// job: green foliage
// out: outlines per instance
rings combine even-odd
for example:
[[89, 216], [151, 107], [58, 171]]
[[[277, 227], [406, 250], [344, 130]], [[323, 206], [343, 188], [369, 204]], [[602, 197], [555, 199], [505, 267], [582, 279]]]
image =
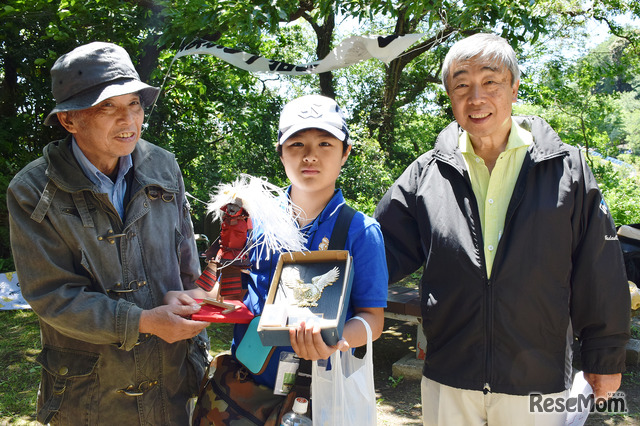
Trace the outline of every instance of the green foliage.
[[[587, 155], [593, 173], [606, 201], [616, 225], [635, 223], [640, 223], [640, 158], [631, 154], [618, 154], [618, 159], [625, 162], [630, 167], [621, 167], [593, 155]], [[574, 139], [570, 137], [571, 133], [567, 131], [567, 117], [557, 112], [552, 113], [540, 106], [534, 106], [526, 104], [518, 104], [513, 111], [518, 115], [539, 115], [546, 119], [561, 136], [565, 142], [580, 146], [579, 138]]]
[[207, 327], [207, 333], [209, 337], [211, 346], [210, 355], [215, 356], [221, 352], [230, 351], [231, 342], [233, 337], [233, 329], [234, 325], [229, 323], [213, 323]]
[[[188, 191], [196, 198], [205, 201], [218, 183], [233, 180], [241, 171], [263, 176], [282, 186], [287, 182], [274, 148], [279, 111], [284, 102], [303, 93], [318, 93], [320, 75], [295, 77], [255, 75], [237, 69], [215, 58], [200, 54], [170, 63], [179, 45], [198, 36], [230, 47], [293, 63], [317, 60], [318, 28], [334, 14], [354, 24], [353, 34], [382, 34], [420, 32], [426, 35], [400, 58], [388, 64], [372, 60], [333, 73], [337, 100], [347, 109], [356, 144], [339, 182], [350, 202], [370, 213], [383, 192], [411, 161], [432, 147], [438, 132], [452, 120], [448, 100], [439, 85], [440, 66], [448, 48], [455, 40], [477, 31], [494, 31], [506, 36], [518, 51], [547, 33], [564, 36], [591, 17], [610, 20], [620, 13], [638, 14], [637, 6], [606, 0], [588, 9], [579, 2], [512, 0], [484, 1], [478, 0], [422, 2], [378, 0], [258, 1], [202, 0], [139, 2], [120, 0], [74, 1], [6, 0], [0, 11], [0, 148], [5, 155], [0, 181], [0, 194], [4, 194], [11, 176], [40, 154], [44, 145], [65, 135], [59, 128], [46, 128], [40, 124], [54, 103], [50, 93], [49, 69], [57, 57], [80, 44], [96, 40], [113, 41], [128, 49], [144, 81], [164, 88], [150, 116], [144, 137], [174, 152], [183, 172]], [[544, 107], [545, 116], [569, 143], [595, 146], [605, 154], [616, 154], [616, 143], [639, 149], [637, 109], [637, 56], [629, 53], [635, 39], [629, 29], [614, 27], [628, 42], [611, 42], [607, 55], [593, 56], [578, 64], [556, 61], [539, 80], [523, 84], [524, 99]], [[7, 218], [4, 201], [0, 206], [0, 259], [8, 259]], [[194, 203], [195, 222], [203, 222], [204, 206]], [[622, 87], [629, 91], [616, 98]], [[323, 34], [336, 41], [336, 34]]]
[[620, 179], [614, 187], [602, 188], [605, 199], [606, 200], [616, 225], [631, 224], [640, 223], [640, 181], [637, 177], [630, 179]]
[[[398, 111], [396, 118], [396, 143], [393, 148], [393, 160], [388, 163], [392, 177], [397, 178], [411, 162], [428, 150], [432, 149], [439, 133], [454, 120], [449, 106], [441, 109], [433, 106], [434, 102], [429, 99], [431, 94], [427, 93], [417, 99], [415, 108], [404, 108]], [[432, 97], [437, 97], [445, 92], [437, 90]]]
[[[629, 65], [638, 63], [633, 53], [634, 47], [618, 38], [612, 37], [575, 62], [559, 56], [549, 62], [544, 70], [526, 78], [522, 86], [525, 102], [517, 105], [514, 109], [518, 114], [534, 114], [544, 117], [558, 133], [564, 142], [586, 149], [586, 157], [599, 184], [614, 220], [617, 225], [640, 222], [640, 182], [638, 176], [640, 169], [637, 156], [619, 153], [625, 151], [637, 152], [640, 147], [638, 136], [638, 120], [640, 116], [640, 86], [636, 83], [640, 75], [640, 69]], [[621, 167], [600, 159], [592, 149], [604, 157], [618, 158], [631, 166]]]
[[393, 179], [384, 163], [384, 155], [381, 151], [376, 141], [362, 136], [353, 136], [355, 124], [351, 126], [352, 136], [355, 140], [351, 154], [337, 181], [336, 186], [342, 189], [344, 195], [351, 206], [367, 214], [372, 215], [378, 200], [382, 198], [387, 188], [393, 183]]
[[595, 160], [592, 169], [614, 220], [617, 226], [627, 224], [640, 223], [640, 181], [639, 168], [640, 162], [637, 157], [631, 158], [627, 156], [628, 159], [636, 163], [633, 167], [631, 173], [628, 168], [616, 166], [609, 162], [599, 159]]
[[260, 36], [277, 32], [280, 21], [287, 22], [289, 15], [299, 8], [299, 3], [289, 0], [275, 2], [267, 1], [246, 1], [224, 0], [209, 1], [201, 0], [188, 0], [186, 1], [164, 1], [162, 14], [166, 17], [167, 31], [160, 40], [164, 44], [186, 36], [188, 41], [196, 37], [203, 37], [214, 41], [218, 40], [226, 42], [230, 40], [237, 41], [246, 46], [256, 47], [260, 41]]
[[569, 64], [563, 59], [552, 60], [548, 65], [547, 71], [543, 78], [542, 86], [538, 88], [538, 102], [549, 109], [546, 115], [550, 117], [549, 121], [565, 142], [573, 145], [596, 149], [602, 153], [608, 155], [617, 153], [617, 145], [611, 142], [607, 131], [621, 126], [620, 120], [614, 115], [616, 94], [610, 95], [596, 92], [594, 88], [605, 72], [605, 68], [597, 67], [585, 58], [577, 63]]
[[[62, 138], [66, 133], [59, 127], [46, 127], [42, 125], [44, 118], [54, 105], [51, 93], [49, 71], [57, 57], [81, 44], [95, 40], [114, 41], [124, 46], [132, 54], [134, 63], [139, 63], [142, 34], [148, 31], [154, 24], [148, 17], [145, 9], [126, 1], [104, 0], [89, 3], [69, 0], [58, 2], [38, 0], [6, 0], [0, 10], [0, 115], [0, 147], [4, 162], [0, 172], [0, 192], [3, 198], [0, 208], [0, 258], [6, 259], [9, 254], [8, 225], [5, 195], [9, 181], [17, 171], [42, 154], [42, 149], [48, 142]], [[11, 265], [11, 260], [6, 260], [5, 265]]]
[[392, 377], [394, 376], [389, 376], [388, 379], [391, 387], [395, 389], [403, 380], [404, 378], [405, 377], [401, 375], [396, 378]]
[[[220, 60], [206, 55], [199, 55], [175, 62], [169, 73], [164, 89], [164, 97], [158, 102], [149, 119], [149, 127], [144, 137], [175, 153], [184, 175], [187, 191], [200, 200], [207, 201], [210, 193], [218, 183], [232, 181], [240, 173], [250, 173], [270, 177], [277, 176], [279, 163], [274, 148], [276, 120], [280, 106], [279, 99], [257, 91], [258, 79], [247, 72], [239, 72]], [[193, 209], [196, 222], [203, 220], [205, 206], [196, 204]], [[171, 58], [167, 58], [162, 61], [163, 67], [168, 66]]]
[[618, 103], [618, 109], [622, 118], [622, 127], [620, 130], [620, 139], [626, 145], [626, 149], [629, 150], [636, 155], [640, 155], [640, 97], [639, 93], [640, 89], [640, 84], [637, 84], [634, 91], [621, 94]]

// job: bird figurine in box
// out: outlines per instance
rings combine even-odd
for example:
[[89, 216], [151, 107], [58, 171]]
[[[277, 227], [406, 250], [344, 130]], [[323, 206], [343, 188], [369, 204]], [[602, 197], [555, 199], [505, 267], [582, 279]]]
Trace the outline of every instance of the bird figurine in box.
[[[220, 236], [205, 253], [208, 265], [195, 283], [208, 292], [214, 289], [215, 300], [220, 302], [226, 299], [242, 299], [244, 293], [241, 282], [241, 274], [250, 267], [249, 254], [250, 249], [265, 250], [269, 253], [275, 253], [295, 251], [305, 251], [305, 239], [297, 226], [295, 210], [291, 204], [284, 190], [263, 179], [243, 174], [232, 183], [219, 185], [208, 204], [207, 212], [212, 214], [214, 220], [220, 220], [221, 224]], [[253, 229], [257, 229], [259, 234], [252, 236]]]
[[340, 274], [338, 268], [336, 267], [326, 273], [319, 276], [312, 277], [311, 283], [306, 283], [301, 279], [299, 269], [295, 266], [287, 266], [282, 268], [281, 279], [284, 285], [292, 289], [297, 306], [302, 307], [316, 307], [324, 289], [338, 280]]

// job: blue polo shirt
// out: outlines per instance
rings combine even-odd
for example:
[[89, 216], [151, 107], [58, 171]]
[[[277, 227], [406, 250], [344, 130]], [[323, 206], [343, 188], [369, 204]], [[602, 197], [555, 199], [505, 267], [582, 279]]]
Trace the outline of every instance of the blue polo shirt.
[[[345, 246], [353, 258], [353, 281], [349, 304], [346, 316], [347, 320], [354, 315], [354, 308], [386, 308], [388, 284], [388, 276], [383, 239], [379, 224], [376, 220], [358, 211], [353, 218], [347, 236]], [[258, 260], [256, 249], [250, 255], [252, 266], [247, 284], [248, 290], [243, 301], [250, 311], [256, 315], [261, 314], [278, 261], [279, 254], [263, 255]], [[326, 249], [340, 209], [345, 202], [341, 190], [336, 190], [335, 194], [316, 219], [300, 230], [307, 236], [306, 247], [312, 251]], [[293, 352], [292, 347], [277, 347], [271, 357], [268, 366], [262, 374], [253, 376], [256, 382], [274, 389], [280, 353], [284, 351]], [[232, 344], [233, 355], [247, 328], [247, 325], [237, 324], [234, 329], [234, 339]], [[253, 229], [252, 239], [260, 239], [261, 229]]]

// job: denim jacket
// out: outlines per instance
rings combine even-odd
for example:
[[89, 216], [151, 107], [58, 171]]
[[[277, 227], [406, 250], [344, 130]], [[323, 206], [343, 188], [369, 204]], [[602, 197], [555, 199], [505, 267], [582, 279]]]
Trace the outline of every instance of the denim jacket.
[[44, 155], [28, 165], [13, 178], [7, 193], [12, 249], [23, 295], [40, 319], [42, 350], [37, 359], [42, 366], [42, 375], [38, 399], [38, 422], [57, 424], [188, 424], [187, 401], [196, 393], [208, 359], [208, 342], [205, 331], [193, 339], [170, 344], [155, 336], [138, 333], [141, 311], [161, 305], [166, 291], [193, 288], [200, 269], [183, 181], [179, 168], [172, 154], [143, 140], [139, 141], [133, 153], [134, 174], [129, 183], [130, 195], [123, 222], [106, 194], [96, 192], [96, 188], [83, 173], [70, 149], [71, 137], [45, 146]]

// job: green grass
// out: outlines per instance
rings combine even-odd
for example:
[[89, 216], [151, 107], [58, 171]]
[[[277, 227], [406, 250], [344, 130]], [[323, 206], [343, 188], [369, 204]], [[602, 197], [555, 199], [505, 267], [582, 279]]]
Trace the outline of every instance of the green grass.
[[631, 338], [638, 339], [640, 339], [640, 326], [633, 324], [632, 324], [630, 328], [631, 334]]
[[210, 353], [214, 356], [221, 352], [229, 350], [232, 338], [233, 338], [233, 324], [213, 323], [206, 329], [210, 339], [211, 347]]
[[40, 350], [40, 334], [37, 316], [30, 310], [13, 310], [11, 311], [0, 311], [0, 326], [3, 336], [0, 342], [0, 423], [16, 424], [35, 420], [35, 410], [37, 390], [40, 376], [40, 365], [36, 363], [35, 359]]
[[416, 271], [397, 282], [394, 285], [413, 288], [418, 288], [421, 276], [422, 276], [422, 267]]
[[[2, 335], [0, 342], [0, 424], [18, 425], [35, 424], [36, 400], [41, 367], [35, 360], [41, 349], [40, 342], [40, 331], [37, 317], [31, 310], [14, 310], [10, 311], [0, 311], [0, 328]], [[229, 349], [233, 334], [233, 324], [218, 324], [214, 323], [207, 328], [211, 343], [211, 352], [213, 356]]]

